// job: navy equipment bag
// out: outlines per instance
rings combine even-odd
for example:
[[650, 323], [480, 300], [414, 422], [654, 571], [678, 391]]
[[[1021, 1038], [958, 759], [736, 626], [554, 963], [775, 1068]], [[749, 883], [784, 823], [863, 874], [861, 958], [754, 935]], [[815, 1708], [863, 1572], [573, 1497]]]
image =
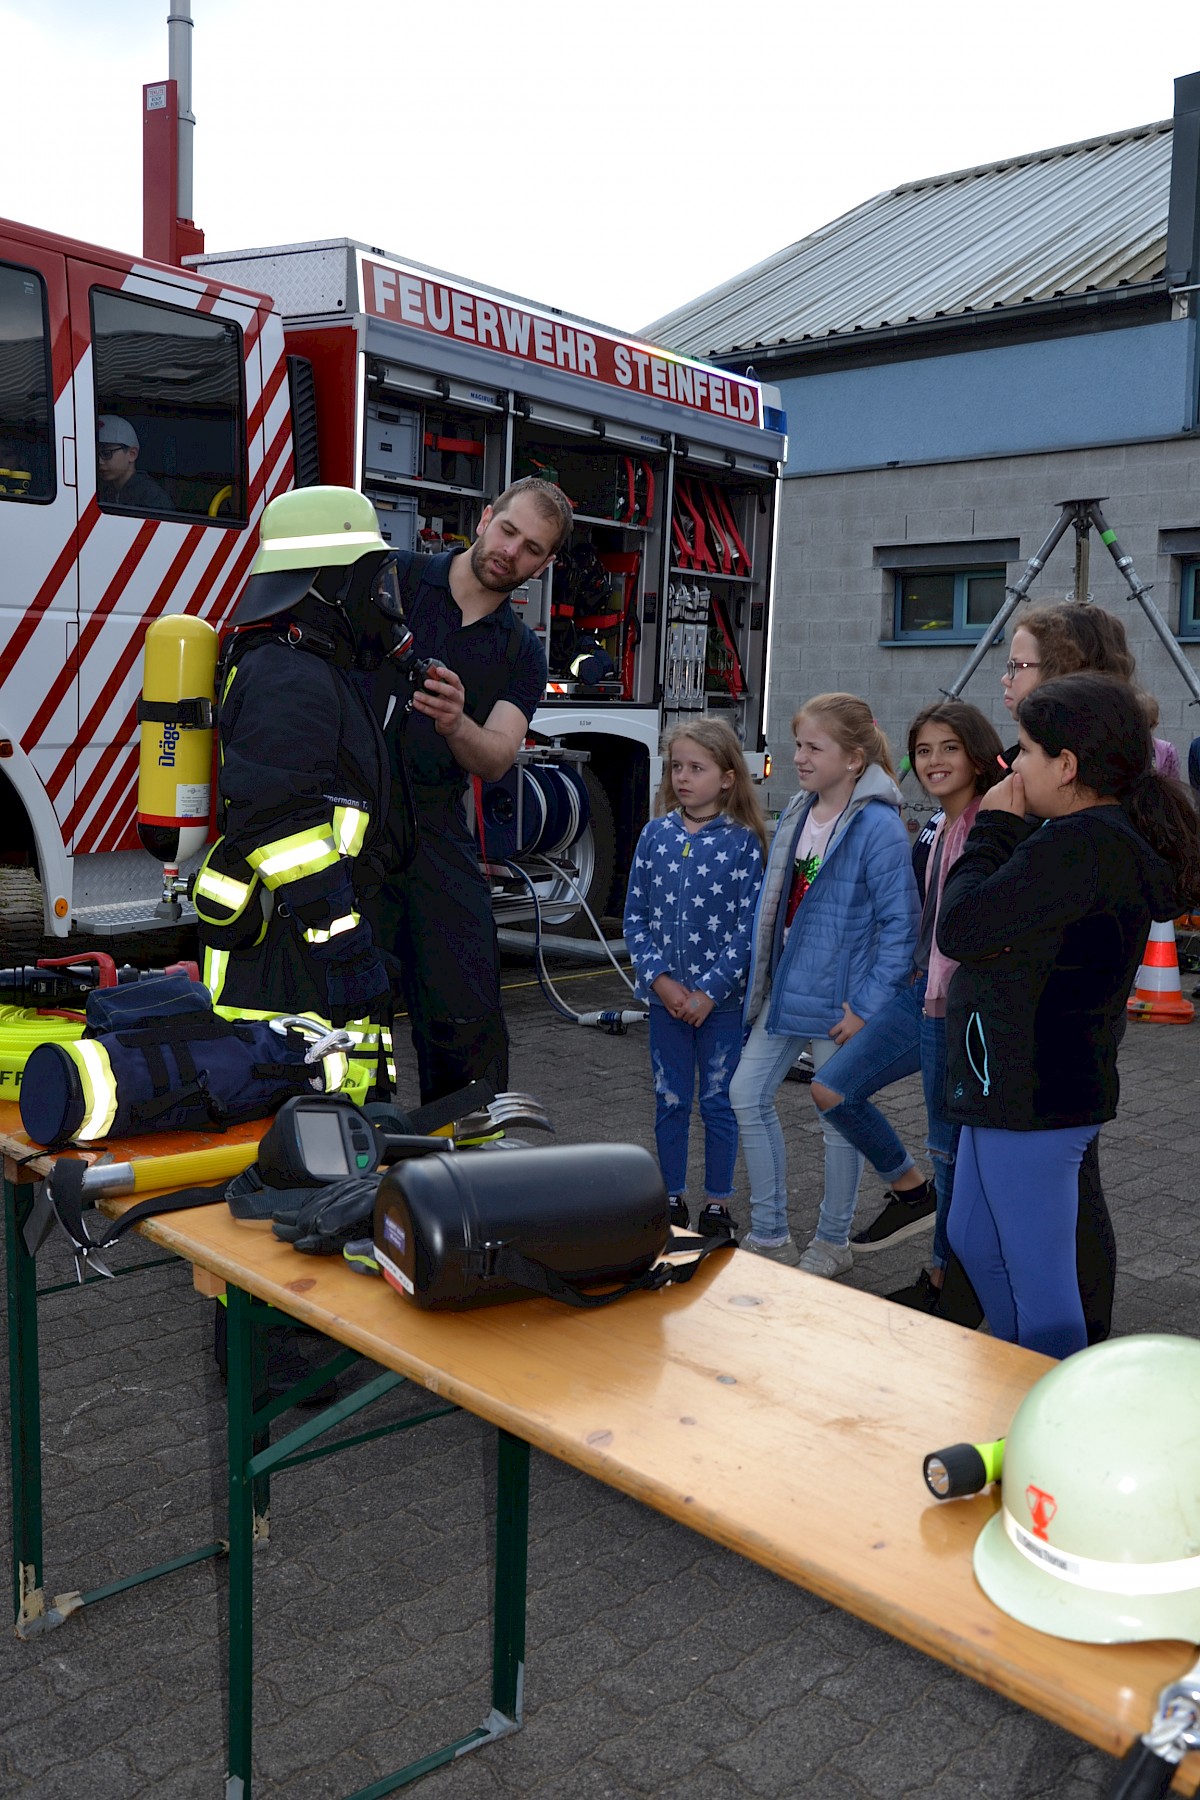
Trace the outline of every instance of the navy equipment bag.
[[305, 1032], [293, 1020], [230, 1021], [215, 1015], [207, 988], [173, 974], [105, 992], [98, 1033], [92, 1023], [94, 993], [88, 1000], [89, 1028], [79, 1041], [38, 1045], [27, 1061], [20, 1097], [22, 1125], [32, 1140], [53, 1149], [77, 1138], [86, 1141], [166, 1130], [215, 1130], [272, 1113], [292, 1094], [333, 1091], [341, 1084], [348, 1066], [342, 1049], [323, 1043], [315, 1026]]

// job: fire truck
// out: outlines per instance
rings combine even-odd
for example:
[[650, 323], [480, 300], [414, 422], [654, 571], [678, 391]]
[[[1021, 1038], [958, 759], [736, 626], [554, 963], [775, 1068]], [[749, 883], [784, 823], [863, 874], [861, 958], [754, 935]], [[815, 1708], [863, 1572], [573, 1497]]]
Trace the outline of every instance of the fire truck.
[[[575, 505], [575, 531], [551, 570], [513, 597], [547, 648], [551, 679], [519, 767], [478, 812], [500, 920], [527, 918], [536, 893], [548, 924], [567, 921], [583, 895], [598, 913], [618, 898], [658, 772], [662, 728], [677, 716], [702, 711], [726, 717], [761, 770], [774, 530], [786, 431], [776, 392], [572, 317], [346, 240], [186, 256], [183, 266], [136, 258], [0, 220], [0, 505], [5, 551], [0, 579], [0, 859], [32, 861], [42, 879], [47, 933], [119, 935], [154, 921], [162, 871], [137, 840], [138, 703], [145, 629], [160, 615], [183, 611], [222, 627], [248, 573], [263, 505], [290, 485], [337, 482], [365, 490], [394, 546], [428, 553], [470, 541], [486, 501], [524, 474], [556, 480]], [[591, 820], [538, 832], [553, 804], [537, 771], [566, 759], [582, 771]], [[508, 852], [539, 851], [529, 880], [508, 879], [487, 839], [492, 821]]]

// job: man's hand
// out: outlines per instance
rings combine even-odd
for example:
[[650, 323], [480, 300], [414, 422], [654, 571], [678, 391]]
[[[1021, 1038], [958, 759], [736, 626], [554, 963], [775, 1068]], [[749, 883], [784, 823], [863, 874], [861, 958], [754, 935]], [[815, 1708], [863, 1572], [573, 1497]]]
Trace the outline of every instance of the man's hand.
[[829, 1035], [832, 1041], [840, 1047], [865, 1026], [865, 1020], [852, 1012], [847, 1002], [843, 1004], [843, 1017], [830, 1030]]
[[449, 739], [454, 737], [461, 729], [465, 703], [465, 691], [459, 675], [439, 662], [427, 675], [423, 684], [414, 694], [412, 707], [430, 718], [439, 734]]
[[1025, 798], [1023, 781], [1019, 772], [1014, 770], [1010, 775], [987, 791], [980, 800], [980, 810], [1003, 810], [1023, 820], [1028, 810]]
[[458, 674], [439, 663], [413, 696], [413, 707], [431, 719], [459, 766], [468, 774], [480, 776], [485, 782], [502, 778], [515, 762], [528, 729], [528, 721], [521, 709], [508, 700], [497, 700], [482, 727], [465, 712], [465, 692]]

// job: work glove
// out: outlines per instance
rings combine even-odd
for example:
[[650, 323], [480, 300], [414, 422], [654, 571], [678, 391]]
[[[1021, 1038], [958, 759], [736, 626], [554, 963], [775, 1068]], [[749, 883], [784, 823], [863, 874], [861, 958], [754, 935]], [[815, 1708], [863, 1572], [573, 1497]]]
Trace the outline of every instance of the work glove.
[[272, 1226], [275, 1235], [300, 1252], [311, 1254], [340, 1254], [344, 1244], [370, 1233], [376, 1195], [382, 1176], [378, 1172], [370, 1176], [354, 1178], [320, 1188], [294, 1212], [275, 1213]]
[[[322, 968], [325, 979], [328, 1015], [335, 1027], [383, 1011], [385, 1001], [390, 1003], [391, 983], [368, 924], [362, 918], [350, 929], [320, 940], [319, 935], [330, 929], [330, 922], [354, 913], [358, 907], [345, 863], [316, 877], [294, 885], [288, 901], [297, 929], [305, 940], [308, 955]], [[309, 934], [318, 935], [316, 943]]]
[[350, 1020], [369, 1016], [387, 1001], [390, 1008], [391, 986], [385, 967], [373, 947], [328, 964], [326, 970], [326, 989], [329, 1018], [335, 1027], [343, 1026]]

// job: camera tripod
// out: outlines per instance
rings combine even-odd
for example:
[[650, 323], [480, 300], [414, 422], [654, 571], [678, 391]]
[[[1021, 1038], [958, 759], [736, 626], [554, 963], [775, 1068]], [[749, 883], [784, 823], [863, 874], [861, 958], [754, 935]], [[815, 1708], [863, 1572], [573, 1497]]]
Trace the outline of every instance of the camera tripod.
[[1142, 582], [1102, 512], [1099, 499], [1078, 499], [1060, 502], [1060, 516], [1036, 553], [1031, 557], [1017, 583], [1006, 585], [1004, 602], [952, 684], [943, 691], [947, 698], [957, 699], [991, 647], [1001, 638], [1006, 626], [1067, 529], [1073, 526], [1076, 536], [1073, 600], [1087, 603], [1091, 528], [1095, 529], [1191, 695], [1191, 704], [1200, 704], [1200, 680], [1150, 597], [1150, 586]]

